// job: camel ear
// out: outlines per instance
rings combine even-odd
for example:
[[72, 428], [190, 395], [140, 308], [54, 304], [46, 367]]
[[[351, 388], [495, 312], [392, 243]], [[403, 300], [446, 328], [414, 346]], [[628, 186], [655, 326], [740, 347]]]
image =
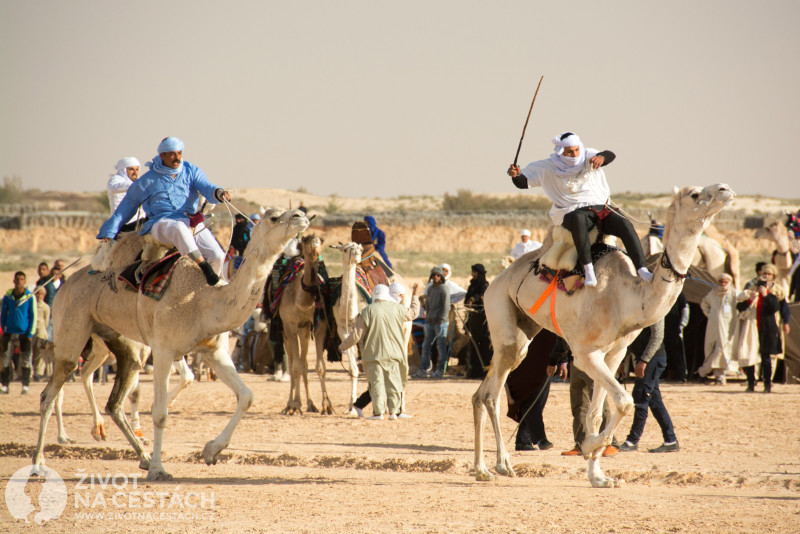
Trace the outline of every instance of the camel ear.
[[680, 191], [678, 187], [677, 186], [673, 186], [673, 196], [676, 197], [678, 196]]

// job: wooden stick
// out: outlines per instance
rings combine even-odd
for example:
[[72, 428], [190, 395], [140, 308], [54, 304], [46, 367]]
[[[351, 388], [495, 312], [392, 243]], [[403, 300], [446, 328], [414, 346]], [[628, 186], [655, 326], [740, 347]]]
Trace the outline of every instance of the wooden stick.
[[521, 147], [525, 134], [526, 130], [537, 95], [543, 79], [543, 75], [542, 75], [536, 90], [527, 116], [518, 147], [517, 151], [515, 156], [513, 165], [516, 167]]

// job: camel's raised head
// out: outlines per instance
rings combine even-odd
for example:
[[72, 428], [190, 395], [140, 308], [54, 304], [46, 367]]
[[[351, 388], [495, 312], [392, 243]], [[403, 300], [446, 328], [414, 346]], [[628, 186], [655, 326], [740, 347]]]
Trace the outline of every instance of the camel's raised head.
[[299, 210], [284, 210], [280, 208], [264, 208], [261, 222], [254, 227], [253, 232], [254, 237], [260, 232], [268, 231], [270, 228], [283, 227], [287, 239], [307, 229], [309, 225], [309, 221], [304, 213]]
[[359, 244], [354, 242], [344, 243], [339, 242], [337, 245], [330, 245], [330, 248], [333, 248], [343, 253], [343, 263], [347, 265], [360, 264], [363, 251], [363, 247]]
[[710, 223], [712, 218], [724, 208], [731, 204], [735, 198], [735, 194], [727, 184], [714, 184], [702, 188], [695, 186], [688, 186], [681, 189], [675, 188], [673, 194], [673, 202], [669, 209], [674, 211], [676, 216], [681, 219], [691, 219], [703, 223], [704, 228]]

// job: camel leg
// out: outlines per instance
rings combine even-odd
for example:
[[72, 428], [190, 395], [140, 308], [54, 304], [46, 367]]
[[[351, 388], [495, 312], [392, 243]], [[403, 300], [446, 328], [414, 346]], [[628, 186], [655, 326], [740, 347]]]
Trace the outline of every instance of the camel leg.
[[69, 360], [62, 360], [56, 359], [51, 377], [40, 398], [40, 426], [37, 447], [32, 461], [33, 465], [32, 474], [43, 476], [44, 472], [40, 468], [44, 463], [43, 452], [45, 435], [48, 422], [60, 393], [64, 383], [69, 375], [77, 368], [77, 362]]
[[237, 371], [227, 350], [227, 342], [220, 344], [214, 352], [206, 359], [207, 363], [217, 375], [218, 378], [234, 392], [237, 400], [237, 406], [233, 415], [221, 433], [213, 440], [208, 442], [203, 449], [203, 457], [208, 465], [216, 464], [220, 453], [229, 445], [232, 434], [244, 414], [252, 404], [253, 396], [252, 392], [244, 383]]
[[[615, 479], [605, 475], [600, 467], [600, 458], [605, 447], [611, 442], [613, 434], [624, 416], [633, 413], [634, 405], [631, 396], [619, 385], [611, 368], [615, 371], [624, 357], [627, 344], [620, 343], [613, 351], [604, 356], [602, 352], [593, 352], [580, 360], [580, 367], [594, 380], [594, 386], [592, 400], [586, 418], [587, 435], [580, 447], [588, 461], [587, 475], [593, 487], [618, 487], [625, 481]], [[615, 409], [605, 429], [598, 434], [598, 430], [602, 419], [602, 409], [606, 396], [610, 392], [609, 398]]]
[[168, 399], [168, 406], [172, 408], [177, 399], [178, 396], [182, 391], [190, 386], [194, 380], [194, 375], [185, 360], [185, 358], [182, 358], [178, 361], [173, 363], [173, 367], [179, 374], [180, 380], [178, 385], [174, 389], [169, 392]]
[[324, 348], [327, 335], [327, 324], [321, 321], [320, 326], [315, 334], [315, 341], [317, 357], [316, 362], [316, 370], [321, 384], [322, 396], [321, 415], [330, 415], [334, 413], [332, 404], [328, 395], [325, 382], [326, 372], [326, 364], [324, 354]]
[[130, 411], [131, 417], [130, 424], [134, 434], [145, 445], [149, 444], [149, 440], [145, 438], [141, 426], [139, 410], [139, 403], [141, 390], [139, 380], [139, 373], [135, 373], [134, 383], [128, 396], [130, 403]]
[[[124, 409], [125, 400], [131, 392], [138, 384], [138, 375], [141, 369], [140, 361], [137, 357], [136, 348], [131, 346], [131, 342], [122, 337], [105, 342], [117, 358], [117, 371], [112, 389], [105, 408], [106, 412], [112, 419], [133, 448], [139, 459], [141, 469], [148, 469], [150, 465], [150, 458], [126, 417]], [[147, 350], [137, 343], [139, 350]]]
[[288, 370], [290, 374], [290, 388], [289, 399], [286, 407], [281, 413], [287, 415], [302, 414], [300, 394], [300, 381], [299, 342], [297, 334], [293, 332], [288, 332], [286, 328], [284, 330], [284, 339], [285, 357], [288, 358]]
[[105, 441], [107, 437], [102, 416], [96, 404], [96, 400], [93, 391], [93, 379], [94, 373], [98, 368], [102, 366], [109, 357], [108, 353], [101, 354], [98, 350], [92, 350], [89, 360], [85, 362], [82, 370], [81, 377], [85, 392], [89, 402], [90, 408], [93, 412], [93, 426], [91, 432], [92, 437], [97, 441]]
[[319, 413], [319, 411], [313, 402], [309, 389], [308, 382], [308, 364], [307, 357], [309, 340], [311, 333], [310, 326], [300, 329], [299, 344], [300, 342], [300, 356], [299, 358], [300, 370], [306, 395], [307, 403], [307, 413]]
[[343, 359], [346, 356], [349, 363], [349, 371], [351, 387], [350, 390], [351, 394], [348, 409], [345, 415], [356, 415], [357, 413], [354, 408], [354, 404], [358, 396], [358, 390], [357, 392], [359, 371], [357, 361], [357, 351], [356, 347], [351, 347], [342, 354]]
[[63, 400], [63, 387], [59, 390], [55, 405], [55, 410], [57, 419], [58, 433], [58, 443], [62, 444], [75, 443], [76, 441], [67, 435], [64, 425], [62, 408]]
[[167, 424], [168, 414], [167, 398], [169, 382], [169, 375], [174, 359], [172, 354], [167, 351], [163, 351], [156, 347], [152, 347], [153, 361], [153, 372], [154, 398], [152, 412], [154, 427], [153, 450], [148, 472], [147, 479], [153, 481], [171, 481], [173, 476], [166, 472], [161, 461], [164, 430]]

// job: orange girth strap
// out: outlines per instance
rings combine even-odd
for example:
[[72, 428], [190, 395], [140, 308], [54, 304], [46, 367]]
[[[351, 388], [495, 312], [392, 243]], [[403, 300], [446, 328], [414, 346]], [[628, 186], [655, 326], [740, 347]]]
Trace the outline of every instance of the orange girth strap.
[[559, 270], [553, 278], [548, 286], [542, 294], [529, 310], [530, 315], [534, 315], [545, 301], [550, 297], [550, 313], [555, 332], [560, 336], [562, 335], [555, 316], [555, 297], [557, 293], [557, 283], [561, 276], [561, 270]]

